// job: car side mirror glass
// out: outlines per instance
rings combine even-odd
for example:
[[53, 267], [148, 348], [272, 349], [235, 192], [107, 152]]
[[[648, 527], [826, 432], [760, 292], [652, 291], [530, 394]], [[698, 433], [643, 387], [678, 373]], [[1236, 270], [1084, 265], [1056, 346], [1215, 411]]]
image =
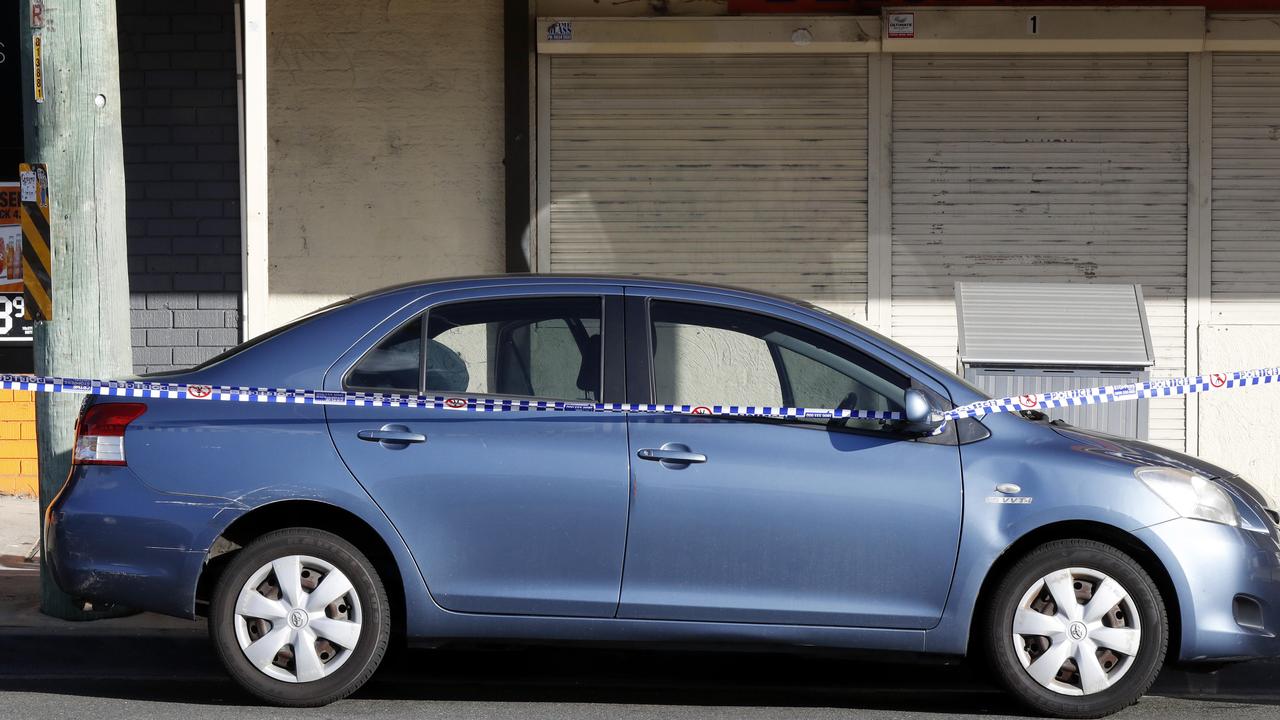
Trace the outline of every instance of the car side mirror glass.
[[929, 398], [921, 389], [911, 388], [906, 391], [904, 401], [904, 416], [910, 429], [924, 432], [936, 428], [939, 424], [934, 418], [934, 408]]

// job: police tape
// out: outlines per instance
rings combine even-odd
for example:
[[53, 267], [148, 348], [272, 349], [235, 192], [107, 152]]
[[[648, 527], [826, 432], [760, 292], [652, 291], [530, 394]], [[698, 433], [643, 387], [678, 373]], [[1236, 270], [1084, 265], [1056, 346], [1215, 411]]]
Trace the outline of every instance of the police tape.
[[0, 374], [0, 389], [7, 389], [51, 393], [73, 393], [128, 398], [189, 400], [446, 410], [482, 412], [626, 412], [744, 417], [902, 420], [902, 414], [894, 411], [881, 411], [736, 405], [684, 405], [521, 400], [466, 396], [432, 396], [343, 391], [331, 391], [135, 381], [116, 381], [23, 375]]
[[[143, 380], [122, 381], [0, 374], [0, 389], [55, 393], [67, 393], [126, 398], [162, 399], [445, 410], [479, 412], [624, 412], [736, 417], [903, 420], [905, 415], [896, 411], [742, 405], [689, 405], [520, 400], [459, 395], [453, 396], [406, 395], [371, 392], [331, 391], [157, 382]], [[1258, 369], [1150, 380], [1138, 383], [1063, 390], [986, 400], [935, 413], [931, 419], [940, 423], [1004, 412], [1016, 412], [1183, 395], [1280, 381], [1280, 366]]]
[[1001, 412], [1014, 412], [1137, 400], [1147, 398], [1174, 397], [1222, 389], [1267, 384], [1280, 381], [1280, 366], [1185, 377], [1154, 379], [1137, 383], [1055, 391], [994, 399], [972, 403], [940, 413], [940, 419], [952, 420]]

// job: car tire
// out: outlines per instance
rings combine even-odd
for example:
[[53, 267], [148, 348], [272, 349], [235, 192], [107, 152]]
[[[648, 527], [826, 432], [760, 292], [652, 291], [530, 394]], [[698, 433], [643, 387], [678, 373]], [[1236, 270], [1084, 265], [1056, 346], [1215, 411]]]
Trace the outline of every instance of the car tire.
[[989, 604], [984, 631], [987, 655], [997, 678], [1019, 700], [1040, 714], [1068, 718], [1097, 718], [1112, 714], [1136, 702], [1152, 685], [1163, 666], [1168, 647], [1168, 617], [1156, 583], [1134, 559], [1115, 547], [1089, 540], [1072, 539], [1045, 543], [1015, 563], [1001, 580]]
[[331, 533], [309, 528], [289, 528], [262, 535], [234, 554], [214, 589], [209, 620], [210, 635], [217, 654], [230, 675], [241, 687], [264, 702], [287, 707], [317, 707], [342, 699], [359, 689], [373, 675], [385, 655], [391, 633], [389, 605], [385, 588], [372, 563], [354, 545]]

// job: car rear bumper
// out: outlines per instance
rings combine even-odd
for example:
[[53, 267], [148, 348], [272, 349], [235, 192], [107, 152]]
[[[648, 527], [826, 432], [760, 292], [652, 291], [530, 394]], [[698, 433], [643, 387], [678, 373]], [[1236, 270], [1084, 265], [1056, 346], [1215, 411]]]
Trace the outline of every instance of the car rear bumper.
[[1178, 596], [1181, 624], [1180, 660], [1186, 662], [1218, 662], [1280, 656], [1280, 546], [1273, 534], [1249, 531], [1209, 522], [1183, 518], [1162, 523], [1137, 531], [1136, 536], [1156, 553], [1169, 573]]
[[188, 618], [195, 616], [195, 588], [208, 550], [220, 529], [241, 513], [235, 502], [220, 498], [164, 493], [150, 488], [126, 467], [76, 466], [67, 485], [46, 510], [44, 536], [46, 562], [58, 586], [75, 598]]

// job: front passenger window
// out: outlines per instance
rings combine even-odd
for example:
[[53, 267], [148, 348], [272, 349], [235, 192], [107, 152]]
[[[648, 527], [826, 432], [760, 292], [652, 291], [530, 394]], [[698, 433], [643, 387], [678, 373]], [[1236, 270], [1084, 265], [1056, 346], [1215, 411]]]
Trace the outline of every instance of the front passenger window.
[[[776, 406], [902, 412], [906, 389], [910, 387], [910, 378], [830, 337], [795, 324], [754, 313], [697, 304], [654, 301], [650, 310], [655, 403], [663, 404]], [[842, 422], [843, 427], [877, 431], [893, 424], [882, 420], [853, 418]]]

